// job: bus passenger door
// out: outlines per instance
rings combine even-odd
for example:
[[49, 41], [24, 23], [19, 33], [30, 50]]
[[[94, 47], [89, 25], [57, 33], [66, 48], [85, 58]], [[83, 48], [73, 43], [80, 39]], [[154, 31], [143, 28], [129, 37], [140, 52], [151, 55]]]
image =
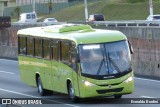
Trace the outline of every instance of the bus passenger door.
[[70, 65], [72, 69], [72, 80], [74, 88], [75, 95], [78, 96], [80, 95], [79, 87], [80, 89], [79, 84], [79, 58], [77, 52], [76, 46], [74, 42], [71, 42], [70, 53], [71, 56], [69, 57], [71, 58], [70, 61], [71, 65]]

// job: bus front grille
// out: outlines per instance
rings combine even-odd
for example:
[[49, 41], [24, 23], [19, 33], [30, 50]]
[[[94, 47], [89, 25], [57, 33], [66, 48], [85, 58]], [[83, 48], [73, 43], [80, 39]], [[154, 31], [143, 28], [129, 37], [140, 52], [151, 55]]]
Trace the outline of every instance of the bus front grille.
[[96, 90], [98, 94], [103, 94], [111, 92], [120, 92], [124, 89], [122, 88], [115, 88], [117, 89], [112, 89], [100, 90]]

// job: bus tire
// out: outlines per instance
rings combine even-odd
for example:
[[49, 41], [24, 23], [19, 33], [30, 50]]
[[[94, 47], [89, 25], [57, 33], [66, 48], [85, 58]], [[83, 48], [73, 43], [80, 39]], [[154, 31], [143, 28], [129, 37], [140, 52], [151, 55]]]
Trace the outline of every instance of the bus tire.
[[114, 97], [115, 99], [119, 99], [123, 96], [121, 95], [115, 95]]
[[38, 93], [42, 96], [46, 95], [46, 90], [44, 89], [43, 88], [42, 82], [39, 76], [37, 79], [37, 83]]
[[70, 98], [73, 103], [77, 103], [79, 101], [78, 97], [75, 96], [74, 90], [71, 82], [68, 84], [68, 94]]

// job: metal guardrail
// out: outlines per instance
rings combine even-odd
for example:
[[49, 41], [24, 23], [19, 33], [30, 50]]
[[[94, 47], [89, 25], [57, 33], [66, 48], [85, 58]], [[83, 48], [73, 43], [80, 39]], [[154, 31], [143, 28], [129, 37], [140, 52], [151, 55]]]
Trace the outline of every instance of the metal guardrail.
[[127, 26], [125, 27], [132, 26], [160, 26], [160, 21], [154, 21], [140, 20], [119, 20], [115, 21], [95, 21], [93, 22], [96, 26], [101, 25], [106, 25], [106, 27], [109, 26], [116, 26], [114, 27], [123, 26]]
[[27, 25], [38, 26], [44, 26], [53, 25], [66, 24], [68, 22], [29, 22], [25, 23], [17, 22], [13, 22], [12, 21], [11, 26], [23, 25]]
[[85, 22], [81, 21], [83, 22], [36, 22], [32, 23], [26, 22], [28, 23], [13, 22], [10, 24], [13, 26], [20, 25], [24, 25], [39, 26], [45, 26], [52, 25], [63, 24], [70, 23], [85, 24], [95, 24], [96, 26], [101, 25], [105, 25], [106, 27], [111, 26], [116, 26], [114, 27], [122, 26], [126, 27], [133, 26], [138, 26], [136, 27], [141, 26], [148, 26], [146, 27], [153, 26], [159, 26], [160, 28], [160, 21], [155, 21], [139, 20], [118, 20], [114, 21], [101, 21]]

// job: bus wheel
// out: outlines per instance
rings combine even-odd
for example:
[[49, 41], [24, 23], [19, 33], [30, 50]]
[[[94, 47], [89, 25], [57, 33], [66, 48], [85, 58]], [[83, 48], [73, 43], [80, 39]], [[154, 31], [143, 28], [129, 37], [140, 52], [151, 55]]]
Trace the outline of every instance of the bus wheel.
[[44, 96], [46, 92], [45, 93], [45, 89], [43, 89], [43, 87], [40, 77], [38, 77], [37, 82], [38, 93], [42, 96]]
[[123, 96], [121, 95], [115, 95], [114, 97], [115, 99], [119, 99]]
[[73, 87], [71, 83], [71, 81], [68, 86], [68, 92], [69, 96], [73, 103], [74, 101], [74, 103], [78, 102], [78, 98], [75, 96]]

